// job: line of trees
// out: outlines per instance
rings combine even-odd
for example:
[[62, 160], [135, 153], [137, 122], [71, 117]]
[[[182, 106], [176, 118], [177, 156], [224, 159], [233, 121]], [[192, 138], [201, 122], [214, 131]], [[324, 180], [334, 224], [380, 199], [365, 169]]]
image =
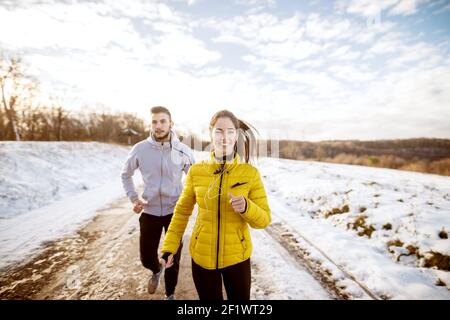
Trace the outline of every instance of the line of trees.
[[[147, 137], [149, 133], [143, 119], [138, 118], [135, 114], [123, 112], [113, 112], [107, 108], [85, 108], [80, 111], [69, 111], [58, 98], [52, 98], [44, 104], [39, 103], [39, 82], [24, 71], [24, 65], [19, 58], [10, 58], [0, 53], [0, 140], [65, 141], [97, 141], [110, 143], [133, 144]], [[281, 140], [277, 141], [259, 141], [260, 147], [268, 152], [263, 154], [283, 158], [301, 160], [310, 160], [382, 167], [450, 175], [450, 139], [408, 139], [406, 140], [357, 141], [330, 141], [314, 142]], [[178, 133], [184, 144], [199, 150], [204, 150], [210, 141], [202, 141], [192, 133], [188, 133], [183, 137]]]
[[352, 140], [338, 141], [340, 140], [315, 142], [288, 140], [279, 140], [279, 154], [284, 158], [300, 160], [334, 158], [344, 155], [352, 155], [356, 157], [363, 157], [372, 156], [375, 163], [375, 158], [388, 155], [404, 159], [408, 161], [413, 160], [430, 160], [434, 161], [446, 158], [450, 158], [450, 139], [424, 138], [414, 138], [412, 139], [400, 139], [380, 140], [366, 141]]
[[279, 157], [288, 159], [321, 161], [326, 162], [367, 166], [388, 168], [437, 174], [450, 176], [450, 139], [416, 138], [414, 139], [380, 140], [376, 141], [327, 141], [315, 142], [284, 140], [279, 140]]
[[124, 112], [120, 113], [114, 113], [108, 110], [98, 111], [91, 109], [85, 109], [79, 112], [69, 111], [61, 106], [53, 106], [49, 107], [43, 106], [34, 107], [26, 106], [15, 110], [13, 126], [6, 118], [0, 115], [0, 122], [5, 130], [0, 130], [0, 140], [5, 140], [52, 141], [98, 141], [112, 143], [127, 143], [128, 139], [128, 135], [124, 133], [125, 129], [132, 129], [136, 134], [131, 137], [131, 142], [134, 143], [146, 137], [148, 134], [144, 121], [133, 114]]
[[94, 141], [124, 143], [129, 142], [129, 136], [124, 134], [124, 130], [135, 133], [131, 138], [131, 143], [135, 143], [148, 135], [148, 131], [143, 120], [131, 113], [121, 112], [122, 113], [112, 112], [107, 108], [85, 108], [79, 111], [70, 111], [56, 98], [51, 98], [45, 105], [38, 103], [39, 87], [38, 81], [24, 71], [24, 65], [20, 58], [7, 56], [3, 53], [0, 57], [0, 140], [69, 141]]

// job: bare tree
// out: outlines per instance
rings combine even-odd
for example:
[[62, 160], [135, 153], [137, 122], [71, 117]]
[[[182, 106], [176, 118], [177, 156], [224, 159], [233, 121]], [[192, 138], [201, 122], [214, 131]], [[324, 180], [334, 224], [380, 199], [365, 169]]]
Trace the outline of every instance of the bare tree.
[[17, 109], [18, 105], [35, 91], [37, 87], [37, 82], [23, 72], [21, 59], [13, 57], [9, 58], [2, 55], [0, 57], [0, 80], [1, 102], [7, 122], [6, 127], [6, 138], [10, 137], [16, 141], [20, 141], [20, 135], [18, 121]]
[[39, 117], [42, 111], [32, 105], [28, 105], [28, 106], [22, 109], [22, 113], [21, 122], [22, 126], [24, 129], [24, 133], [22, 133], [22, 138], [25, 140], [38, 140]]
[[63, 106], [62, 98], [54, 97], [49, 98], [52, 102], [51, 115], [50, 113], [51, 118], [51, 122], [53, 127], [53, 131], [56, 141], [63, 141], [63, 128], [71, 113], [66, 109]]
[[4, 113], [2, 108], [0, 106], [0, 140], [4, 140], [6, 137], [6, 121]]

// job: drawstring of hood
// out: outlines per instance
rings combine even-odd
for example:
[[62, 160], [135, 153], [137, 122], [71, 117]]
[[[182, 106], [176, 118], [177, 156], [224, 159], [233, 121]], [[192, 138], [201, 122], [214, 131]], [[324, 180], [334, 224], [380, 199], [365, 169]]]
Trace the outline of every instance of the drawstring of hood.
[[157, 141], [156, 140], [152, 133], [150, 133], [150, 137], [147, 140], [152, 144], [156, 146], [156, 145], [164, 147], [164, 144], [168, 142], [170, 150], [174, 150], [179, 152], [185, 157], [186, 157], [189, 163], [189, 166], [193, 165], [193, 162], [190, 155], [177, 146], [180, 142], [181, 144], [181, 142], [178, 138], [175, 132], [171, 130], [170, 133], [170, 137], [169, 141], [165, 141], [161, 142]]

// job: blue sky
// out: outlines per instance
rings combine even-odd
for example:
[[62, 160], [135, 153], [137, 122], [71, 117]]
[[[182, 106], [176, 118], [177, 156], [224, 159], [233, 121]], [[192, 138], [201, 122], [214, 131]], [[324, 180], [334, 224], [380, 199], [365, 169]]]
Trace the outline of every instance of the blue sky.
[[79, 109], [86, 105], [108, 106], [114, 110], [128, 110], [147, 118], [152, 105], [166, 105], [171, 109], [177, 128], [206, 134], [209, 120], [215, 111], [226, 108], [256, 126], [264, 137], [310, 140], [353, 139], [381, 139], [423, 137], [450, 137], [450, 0], [340, 0], [336, 1], [240, 0], [100, 1], [0, 0], [0, 49], [22, 55], [28, 68], [41, 82], [42, 102], [47, 95], [59, 96], [70, 108]]

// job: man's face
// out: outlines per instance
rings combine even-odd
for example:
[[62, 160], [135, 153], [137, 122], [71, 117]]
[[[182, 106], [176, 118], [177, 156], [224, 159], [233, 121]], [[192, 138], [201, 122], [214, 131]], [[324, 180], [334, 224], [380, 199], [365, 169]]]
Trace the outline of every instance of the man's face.
[[158, 140], [165, 139], [170, 133], [171, 128], [173, 123], [171, 121], [169, 116], [165, 113], [152, 113], [151, 132], [154, 137]]

